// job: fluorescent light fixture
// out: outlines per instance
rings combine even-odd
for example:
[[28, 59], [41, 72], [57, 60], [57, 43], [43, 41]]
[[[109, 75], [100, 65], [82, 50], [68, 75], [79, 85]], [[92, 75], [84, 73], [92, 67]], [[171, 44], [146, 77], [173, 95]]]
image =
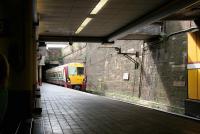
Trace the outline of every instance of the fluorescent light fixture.
[[76, 34], [80, 33], [83, 29], [83, 27], [79, 27], [75, 33]]
[[99, 2], [95, 7], [90, 14], [97, 14], [103, 7], [108, 1], [109, 0], [100, 0]]
[[60, 44], [62, 43], [46, 43], [47, 45], [46, 44], [46, 49], [51, 48], [64, 48], [68, 45], [66, 43]]
[[75, 33], [75, 34], [79, 34], [87, 25], [92, 19], [92, 18], [87, 17], [83, 22], [80, 27], [79, 27]]

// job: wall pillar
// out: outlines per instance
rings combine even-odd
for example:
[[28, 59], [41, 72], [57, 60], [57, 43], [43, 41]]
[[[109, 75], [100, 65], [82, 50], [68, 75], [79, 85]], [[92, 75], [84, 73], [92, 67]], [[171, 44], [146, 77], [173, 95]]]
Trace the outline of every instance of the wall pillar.
[[7, 57], [10, 67], [10, 73], [8, 83], [8, 103], [6, 115], [5, 114], [2, 130], [0, 130], [0, 133], [14, 133], [21, 120], [26, 119], [32, 116], [33, 104], [33, 94], [34, 80], [35, 82], [34, 75], [34, 62], [35, 58], [34, 54], [35, 48], [35, 44], [34, 46], [35, 39], [33, 27], [33, 1], [31, 0], [25, 1], [27, 0], [8, 0], [3, 2], [3, 7], [0, 17], [1, 20], [5, 21], [6, 25], [6, 31], [9, 31], [4, 36], [0, 36], [0, 42], [1, 44], [0, 49], [0, 53], [3, 53]]
[[40, 64], [39, 69], [39, 85], [42, 86], [42, 66]]

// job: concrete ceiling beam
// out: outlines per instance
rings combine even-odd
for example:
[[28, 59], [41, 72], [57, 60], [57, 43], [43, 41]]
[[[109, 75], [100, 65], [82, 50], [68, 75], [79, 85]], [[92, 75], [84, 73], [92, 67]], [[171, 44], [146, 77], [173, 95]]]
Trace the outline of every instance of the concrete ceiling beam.
[[109, 41], [113, 41], [117, 39], [123, 38], [125, 36], [129, 34], [135, 30], [136, 30], [146, 25], [148, 25], [160, 20], [182, 9], [186, 8], [195, 4], [200, 1], [200, 0], [174, 0], [160, 7], [159, 8], [152, 11], [136, 20], [134, 20], [126, 25], [120, 28], [109, 35], [107, 36], [107, 40]]

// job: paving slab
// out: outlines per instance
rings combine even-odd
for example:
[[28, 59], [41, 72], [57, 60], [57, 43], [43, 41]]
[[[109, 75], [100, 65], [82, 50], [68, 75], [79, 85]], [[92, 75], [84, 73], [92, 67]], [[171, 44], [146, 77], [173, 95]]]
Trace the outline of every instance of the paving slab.
[[40, 118], [42, 122], [41, 128], [43, 127], [45, 134], [200, 134], [200, 122], [198, 121], [181, 117], [158, 111], [123, 102], [118, 101], [95, 95], [62, 87], [45, 83], [44, 82], [41, 88], [41, 92], [42, 114]]

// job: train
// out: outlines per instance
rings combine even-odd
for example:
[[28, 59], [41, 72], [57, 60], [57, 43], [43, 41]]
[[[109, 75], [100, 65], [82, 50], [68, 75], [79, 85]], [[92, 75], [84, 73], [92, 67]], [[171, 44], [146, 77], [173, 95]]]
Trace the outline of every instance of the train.
[[86, 91], [86, 79], [87, 81], [86, 75], [85, 68], [83, 63], [69, 63], [67, 64], [66, 64], [59, 66], [46, 70], [46, 79], [48, 83], [50, 83], [63, 86], [69, 88], [75, 89], [77, 90]]

